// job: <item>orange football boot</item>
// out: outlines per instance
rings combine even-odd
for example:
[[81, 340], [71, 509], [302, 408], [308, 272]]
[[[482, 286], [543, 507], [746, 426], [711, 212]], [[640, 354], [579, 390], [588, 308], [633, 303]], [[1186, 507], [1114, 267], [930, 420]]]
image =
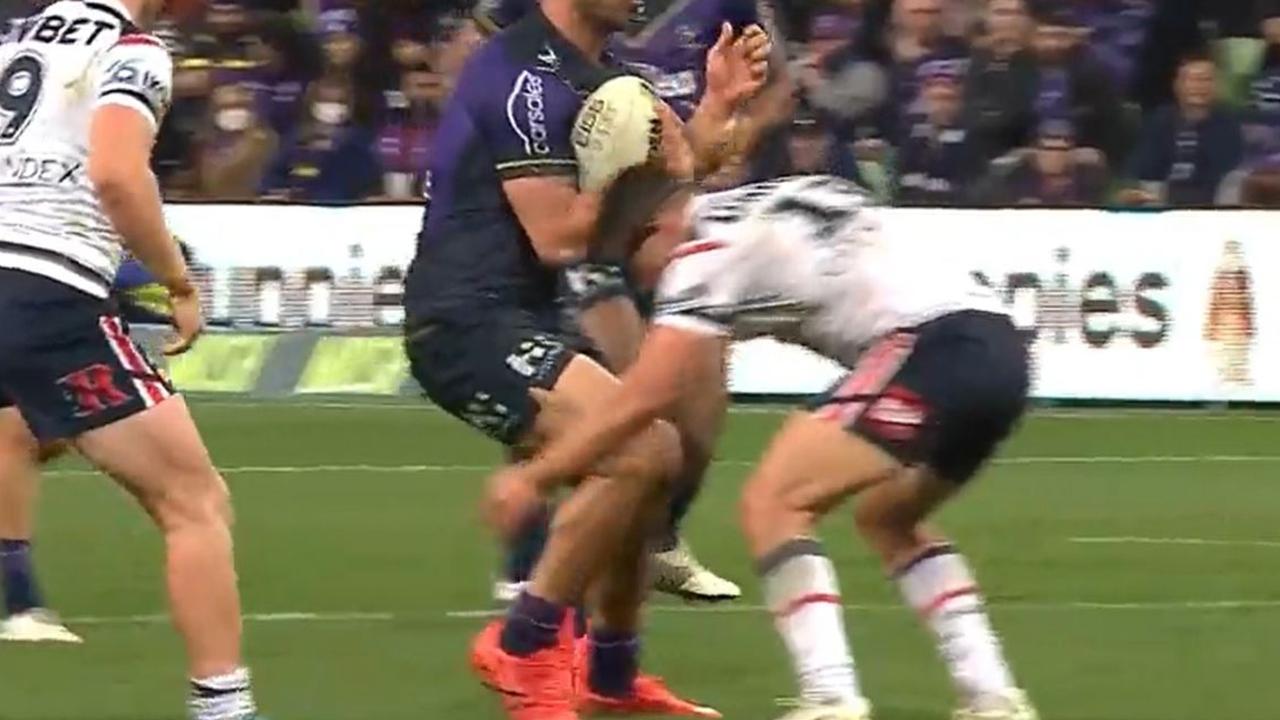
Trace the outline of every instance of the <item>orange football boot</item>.
[[679, 697], [659, 677], [642, 673], [636, 677], [630, 695], [620, 698], [601, 695], [591, 691], [584, 680], [582, 684], [584, 689], [580, 706], [584, 713], [599, 715], [663, 715], [710, 718], [722, 718], [721, 713], [713, 708], [697, 704]]
[[485, 686], [499, 694], [508, 716], [514, 720], [578, 720], [574, 687], [574, 651], [571, 634], [571, 626], [566, 625], [556, 646], [538, 651], [527, 657], [512, 656], [501, 650], [500, 641], [504, 621], [498, 620], [489, 624], [473, 641], [471, 656], [472, 667]]

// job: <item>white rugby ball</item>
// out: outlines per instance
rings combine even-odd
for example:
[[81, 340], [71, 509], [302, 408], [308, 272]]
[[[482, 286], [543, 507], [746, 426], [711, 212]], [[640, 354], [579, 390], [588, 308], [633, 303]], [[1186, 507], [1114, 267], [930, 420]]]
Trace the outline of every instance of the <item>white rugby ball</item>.
[[622, 76], [605, 82], [587, 98], [575, 121], [572, 138], [579, 167], [579, 185], [583, 191], [598, 191], [626, 170], [644, 164], [659, 155], [661, 140], [660, 99], [649, 83], [636, 76]]

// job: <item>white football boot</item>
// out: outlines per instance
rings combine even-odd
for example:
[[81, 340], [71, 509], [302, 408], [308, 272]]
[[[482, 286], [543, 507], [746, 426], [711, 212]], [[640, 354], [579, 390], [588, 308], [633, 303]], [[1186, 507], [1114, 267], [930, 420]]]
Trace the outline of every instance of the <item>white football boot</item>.
[[523, 591], [528, 583], [523, 581], [519, 582], [499, 578], [493, 582], [492, 595], [494, 601], [501, 604], [509, 604], [515, 601]]
[[0, 641], [17, 642], [53, 642], [77, 644], [83, 643], [83, 639], [64, 626], [56, 614], [43, 608], [35, 608], [15, 615], [0, 621]]
[[664, 552], [656, 552], [651, 555], [652, 586], [654, 590], [693, 601], [716, 602], [735, 600], [741, 597], [742, 591], [738, 585], [715, 574], [700, 563], [684, 540], [680, 539], [675, 548]]
[[871, 720], [871, 704], [866, 700], [861, 698], [854, 703], [821, 704], [808, 702], [801, 700], [789, 700], [779, 704], [794, 705], [793, 709], [778, 720]]
[[1039, 720], [1039, 715], [1023, 690], [1013, 689], [1000, 694], [984, 696], [973, 700], [968, 706], [956, 710], [953, 714], [953, 720]]

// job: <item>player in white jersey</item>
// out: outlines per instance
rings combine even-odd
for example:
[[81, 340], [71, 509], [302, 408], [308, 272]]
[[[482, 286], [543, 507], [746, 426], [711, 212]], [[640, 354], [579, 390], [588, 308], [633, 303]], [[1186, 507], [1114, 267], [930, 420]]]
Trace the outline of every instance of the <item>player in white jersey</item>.
[[[162, 11], [163, 0], [62, 0], [47, 7], [0, 49], [0, 329], [0, 410], [11, 424], [17, 412], [41, 444], [68, 438], [80, 454], [131, 491], [158, 525], [166, 543], [168, 589], [175, 624], [186, 643], [191, 683], [189, 709], [192, 720], [246, 720], [257, 717], [247, 671], [241, 664], [240, 608], [232, 554], [229, 495], [201, 440], [185, 404], [132, 340], [107, 295], [126, 246], [170, 293], [177, 337], [165, 350], [176, 354], [188, 348], [202, 330], [199, 300], [178, 247], [165, 226], [157, 183], [148, 166], [156, 131], [169, 105], [172, 85], [172, 62], [162, 42], [140, 31]], [[20, 447], [0, 449], [0, 457], [32, 457]]]
[[766, 334], [795, 341], [854, 369], [784, 424], [745, 487], [741, 508], [744, 530], [763, 581], [765, 594], [797, 672], [802, 697], [789, 720], [864, 720], [870, 716], [844, 632], [836, 573], [815, 537], [817, 521], [844, 500], [857, 494], [856, 527], [895, 578], [906, 600], [929, 623], [960, 696], [959, 720], [1032, 720], [1037, 716], [1011, 675], [966, 561], [924, 521], [971, 478], [1013, 428], [1025, 408], [1029, 366], [1023, 340], [992, 292], [937, 250], [937, 238], [909, 236], [868, 205], [860, 188], [837, 178], [816, 176], [791, 178], [698, 197], [677, 193], [660, 213], [632, 263], [641, 278], [657, 284], [654, 325], [620, 387], [598, 412], [527, 464], [501, 474], [492, 482], [487, 511], [500, 528], [520, 519], [527, 497], [558, 485], [677, 402], [681, 395], [708, 382], [723, 382], [722, 360], [732, 338]]

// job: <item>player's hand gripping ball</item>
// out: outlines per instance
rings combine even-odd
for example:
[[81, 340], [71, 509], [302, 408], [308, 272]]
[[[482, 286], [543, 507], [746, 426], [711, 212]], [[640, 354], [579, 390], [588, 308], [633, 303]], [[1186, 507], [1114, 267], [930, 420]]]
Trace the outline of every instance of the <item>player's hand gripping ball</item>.
[[575, 122], [572, 138], [579, 167], [579, 186], [582, 191], [598, 192], [604, 189], [627, 169], [643, 165], [660, 158], [663, 126], [661, 113], [662, 101], [646, 81], [635, 76], [624, 76], [607, 81], [588, 97]]

